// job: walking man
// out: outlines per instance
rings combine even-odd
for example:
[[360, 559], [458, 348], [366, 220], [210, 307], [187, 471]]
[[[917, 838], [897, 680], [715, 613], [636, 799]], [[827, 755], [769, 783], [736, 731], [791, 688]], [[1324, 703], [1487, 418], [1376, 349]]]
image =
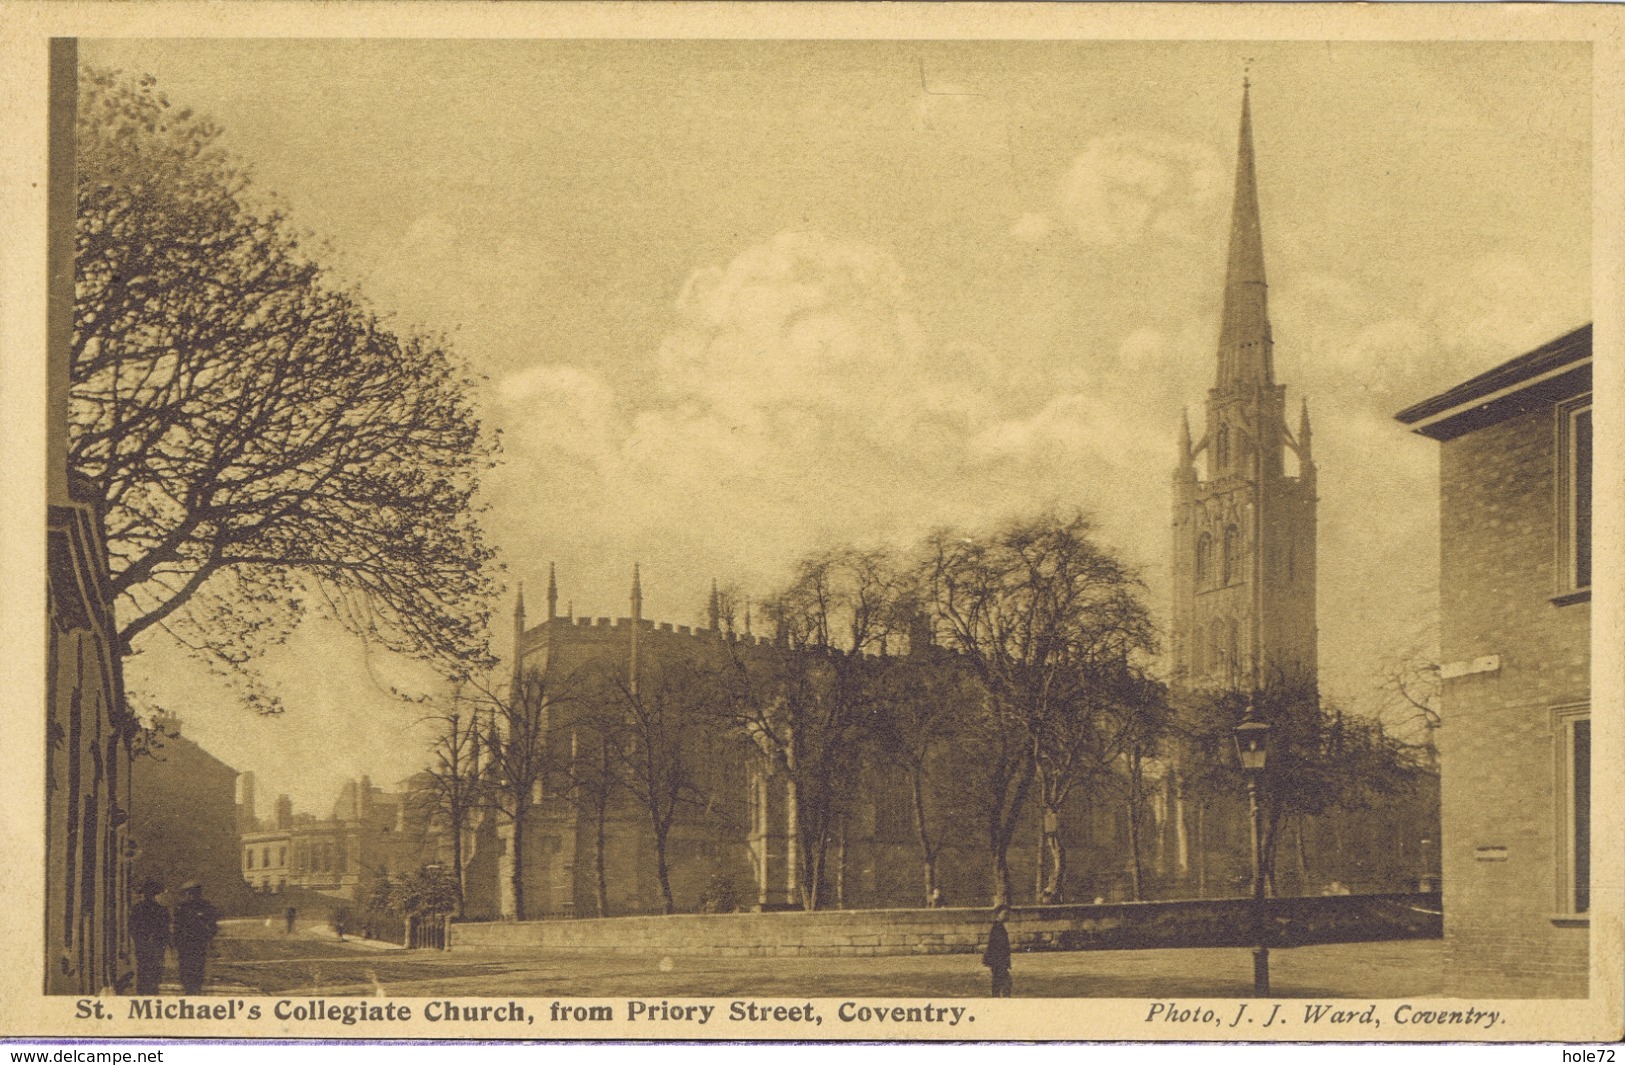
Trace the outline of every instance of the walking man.
[[183, 992], [188, 995], [201, 995], [208, 949], [218, 930], [218, 910], [203, 898], [201, 884], [194, 880], [181, 886], [182, 898], [175, 908], [173, 918], [173, 934]]
[[290, 935], [294, 932], [297, 913], [296, 907], [292, 906], [288, 906], [285, 910], [285, 926], [286, 934]]
[[148, 876], [137, 889], [140, 900], [132, 906], [129, 912], [129, 929], [136, 961], [136, 990], [139, 995], [158, 995], [163, 973], [165, 954], [170, 942], [170, 915], [167, 909], [154, 900], [163, 888], [162, 882]]
[[1004, 921], [1010, 912], [1008, 906], [1002, 903], [995, 908], [986, 946], [982, 959], [983, 963], [991, 972], [991, 997], [1010, 997], [1012, 992], [1011, 961], [1010, 943]]

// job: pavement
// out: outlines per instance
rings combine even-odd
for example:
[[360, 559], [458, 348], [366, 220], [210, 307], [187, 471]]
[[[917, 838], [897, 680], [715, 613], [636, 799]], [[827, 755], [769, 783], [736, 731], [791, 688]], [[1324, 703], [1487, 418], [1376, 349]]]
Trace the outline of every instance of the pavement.
[[[449, 951], [413, 950], [348, 937], [342, 943], [326, 928], [297, 929], [291, 936], [253, 921], [223, 922], [205, 988], [210, 994], [451, 996], [710, 997], [790, 998], [812, 996], [985, 997], [989, 977], [976, 954], [818, 958], [729, 958], [643, 954], [592, 955], [525, 948], [461, 948]], [[1012, 968], [1017, 997], [1192, 998], [1252, 997], [1252, 957], [1244, 948], [1183, 949], [1017, 954]], [[1416, 940], [1278, 949], [1271, 953], [1272, 994], [1281, 998], [1386, 998], [1448, 995], [1441, 941]]]

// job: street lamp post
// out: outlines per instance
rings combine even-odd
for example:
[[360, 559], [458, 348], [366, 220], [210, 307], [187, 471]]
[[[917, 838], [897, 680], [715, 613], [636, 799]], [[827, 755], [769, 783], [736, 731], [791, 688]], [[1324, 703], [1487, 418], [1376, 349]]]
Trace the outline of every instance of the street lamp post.
[[1259, 798], [1259, 781], [1266, 766], [1270, 725], [1255, 718], [1253, 705], [1250, 701], [1241, 724], [1234, 730], [1238, 759], [1247, 783], [1251, 818], [1252, 867], [1254, 992], [1259, 997], [1268, 996], [1270, 991], [1269, 952], [1266, 943], [1265, 884], [1262, 845], [1263, 835], [1262, 810]]

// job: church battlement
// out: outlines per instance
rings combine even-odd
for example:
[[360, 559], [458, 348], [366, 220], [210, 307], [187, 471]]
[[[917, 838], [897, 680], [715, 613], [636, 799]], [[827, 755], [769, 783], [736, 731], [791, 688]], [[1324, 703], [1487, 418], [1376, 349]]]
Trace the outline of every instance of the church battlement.
[[[682, 636], [694, 639], [713, 640], [721, 639], [727, 642], [751, 646], [769, 646], [774, 642], [770, 637], [733, 631], [644, 619], [636, 619], [636, 627], [642, 632], [666, 636]], [[562, 616], [546, 620], [524, 629], [520, 637], [528, 643], [550, 632], [581, 629], [627, 632], [634, 626], [634, 619], [629, 617]]]

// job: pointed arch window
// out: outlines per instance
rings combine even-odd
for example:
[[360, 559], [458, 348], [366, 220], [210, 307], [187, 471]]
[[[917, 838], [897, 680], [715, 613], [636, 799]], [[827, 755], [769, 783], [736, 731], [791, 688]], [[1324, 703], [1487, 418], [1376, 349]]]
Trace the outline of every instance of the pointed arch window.
[[1199, 535], [1196, 548], [1195, 567], [1195, 580], [1198, 587], [1206, 585], [1212, 579], [1213, 567], [1212, 553], [1213, 549], [1213, 539], [1210, 533], [1204, 532]]
[[1222, 620], [1215, 620], [1210, 631], [1209, 654], [1207, 663], [1209, 672], [1215, 674], [1223, 673], [1224, 665], [1224, 651], [1223, 626]]
[[1228, 427], [1221, 425], [1217, 432], [1215, 442], [1215, 457], [1217, 466], [1221, 471], [1229, 467], [1230, 439]]
[[1233, 618], [1228, 621], [1226, 636], [1226, 663], [1229, 674], [1233, 677], [1240, 675], [1239, 642], [1239, 628], [1237, 620]]
[[1226, 526], [1223, 540], [1222, 583], [1227, 586], [1239, 577], [1240, 565], [1240, 534], [1236, 525], [1232, 524]]

